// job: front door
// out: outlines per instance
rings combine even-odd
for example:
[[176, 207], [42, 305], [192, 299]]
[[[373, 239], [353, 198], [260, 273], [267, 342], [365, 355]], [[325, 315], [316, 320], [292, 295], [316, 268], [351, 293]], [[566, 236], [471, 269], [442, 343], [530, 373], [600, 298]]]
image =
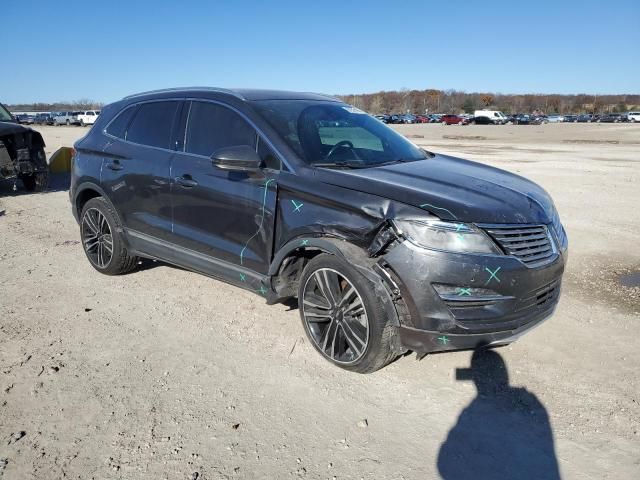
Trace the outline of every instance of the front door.
[[267, 273], [271, 258], [277, 194], [276, 178], [277, 170], [269, 169], [256, 173], [222, 170], [213, 165], [211, 155], [217, 150], [224, 147], [246, 145], [256, 148], [257, 134], [254, 128], [236, 111], [217, 103], [194, 100], [189, 107], [184, 152], [176, 152], [172, 164], [173, 241], [188, 250], [263, 274]]

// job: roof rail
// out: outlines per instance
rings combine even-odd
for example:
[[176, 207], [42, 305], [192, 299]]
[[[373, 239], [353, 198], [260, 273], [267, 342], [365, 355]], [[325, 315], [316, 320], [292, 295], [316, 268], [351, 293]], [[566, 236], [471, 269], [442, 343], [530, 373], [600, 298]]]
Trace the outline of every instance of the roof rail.
[[147, 95], [165, 93], [177, 92], [202, 91], [206, 91], [222, 93], [228, 94], [240, 99], [244, 100], [244, 97], [235, 92], [231, 90], [227, 89], [212, 87], [177, 87], [175, 88], [170, 88], [154, 90], [138, 93], [123, 97], [123, 100], [125, 100]]

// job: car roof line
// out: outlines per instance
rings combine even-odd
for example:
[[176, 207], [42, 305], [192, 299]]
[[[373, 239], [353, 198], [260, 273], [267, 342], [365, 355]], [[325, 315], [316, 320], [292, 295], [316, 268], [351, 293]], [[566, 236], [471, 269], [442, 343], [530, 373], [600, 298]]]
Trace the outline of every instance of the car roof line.
[[242, 100], [246, 100], [243, 96], [234, 91], [227, 89], [212, 87], [178, 87], [172, 88], [160, 89], [142, 92], [124, 97], [123, 100], [126, 100], [154, 94], [170, 93], [175, 92], [183, 92], [204, 91], [211, 92], [228, 94]]

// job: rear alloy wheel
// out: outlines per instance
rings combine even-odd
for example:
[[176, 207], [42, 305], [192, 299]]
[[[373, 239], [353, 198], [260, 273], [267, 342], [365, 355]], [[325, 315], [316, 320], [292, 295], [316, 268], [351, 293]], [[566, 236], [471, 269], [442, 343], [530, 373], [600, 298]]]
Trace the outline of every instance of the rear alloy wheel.
[[88, 201], [82, 210], [80, 229], [82, 244], [86, 255], [92, 266], [100, 272], [109, 275], [115, 275], [125, 273], [134, 269], [137, 263], [137, 257], [129, 255], [125, 245], [121, 225], [117, 215], [110, 203], [102, 197], [96, 197]]
[[395, 356], [390, 347], [394, 327], [389, 324], [383, 305], [375, 293], [375, 286], [347, 262], [335, 256], [323, 254], [311, 260], [304, 270], [299, 288], [299, 304], [301, 319], [307, 335], [316, 350], [333, 363], [345, 369], [363, 373], [369, 373], [375, 371], [389, 363]]

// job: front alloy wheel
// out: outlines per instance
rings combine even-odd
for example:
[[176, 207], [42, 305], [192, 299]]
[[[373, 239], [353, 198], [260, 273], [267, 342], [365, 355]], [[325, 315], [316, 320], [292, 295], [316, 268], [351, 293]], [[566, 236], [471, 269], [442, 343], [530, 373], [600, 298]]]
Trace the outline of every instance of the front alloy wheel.
[[371, 373], [383, 367], [396, 357], [396, 352], [391, 348], [396, 331], [387, 314], [384, 295], [379, 294], [384, 287], [381, 280], [375, 280], [374, 276], [368, 277], [341, 255], [319, 254], [308, 262], [303, 271], [298, 287], [298, 298], [300, 315], [304, 329], [311, 343], [325, 358], [343, 369], [361, 373]]
[[361, 358], [366, 350], [369, 337], [369, 322], [362, 298], [351, 282], [335, 270], [328, 268], [322, 268], [315, 271], [313, 275], [308, 278], [304, 288], [304, 296], [302, 304], [303, 315], [310, 335], [316, 346], [324, 354], [335, 362], [345, 364], [352, 364]]

